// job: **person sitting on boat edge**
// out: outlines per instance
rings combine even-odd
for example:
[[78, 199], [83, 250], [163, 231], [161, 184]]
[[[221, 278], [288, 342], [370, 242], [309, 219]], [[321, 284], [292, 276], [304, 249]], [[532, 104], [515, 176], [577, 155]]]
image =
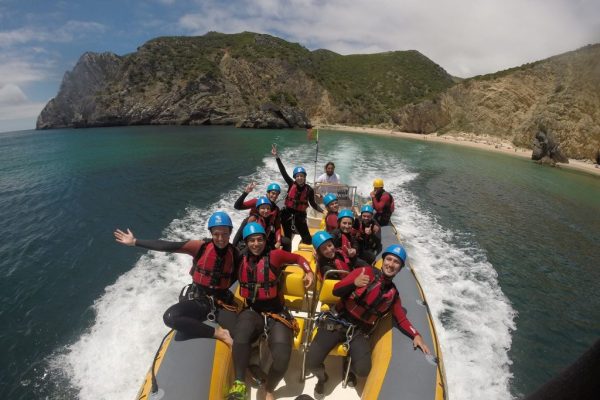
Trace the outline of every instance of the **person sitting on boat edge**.
[[[131, 230], [123, 231], [116, 229], [114, 235], [117, 242], [129, 246], [135, 246], [157, 251], [188, 254], [193, 257], [193, 263], [190, 272], [193, 282], [180, 296], [179, 303], [172, 305], [165, 311], [163, 318], [165, 325], [184, 334], [189, 338], [216, 338], [231, 346], [234, 327], [237, 315], [237, 307], [234, 302], [234, 297], [229, 288], [236, 280], [238, 267], [241, 257], [238, 250], [230, 244], [229, 240], [233, 227], [230, 217], [225, 212], [219, 211], [211, 215], [208, 221], [208, 228], [212, 237], [208, 239], [175, 242], [160, 240], [144, 240], [136, 238]], [[205, 323], [206, 320], [215, 321], [220, 325], [215, 328]]]
[[324, 222], [321, 227], [328, 232], [335, 230], [338, 226], [337, 218], [339, 210], [339, 205], [338, 200], [336, 194], [329, 193], [324, 196], [323, 200], [323, 204], [325, 205], [327, 212], [326, 216], [324, 218]]
[[[333, 237], [327, 231], [319, 231], [314, 234], [312, 239], [314, 248], [316, 253], [317, 270], [321, 280], [329, 270], [338, 270], [350, 272], [357, 266], [367, 266], [367, 264], [361, 260], [356, 258], [349, 258], [341, 249], [337, 249], [333, 243]], [[342, 279], [338, 274], [330, 274], [328, 279]]]
[[376, 212], [374, 217], [381, 227], [388, 225], [395, 208], [394, 200], [391, 194], [384, 190], [384, 180], [378, 178], [373, 181], [374, 190], [370, 194], [373, 207]]
[[381, 229], [378, 223], [373, 218], [374, 211], [372, 205], [366, 204], [360, 208], [360, 217], [355, 218], [353, 226], [353, 234], [358, 246], [358, 256], [369, 264], [373, 264], [376, 258], [376, 256], [382, 250], [381, 235]]
[[242, 253], [238, 276], [240, 294], [244, 299], [247, 307], [239, 314], [234, 330], [233, 357], [235, 380], [226, 398], [228, 400], [245, 399], [246, 394], [245, 375], [250, 359], [251, 345], [263, 332], [268, 334], [268, 342], [273, 361], [268, 373], [265, 386], [267, 400], [274, 399], [273, 391], [286, 372], [292, 350], [295, 322], [287, 310], [279, 288], [279, 282], [284, 266], [297, 263], [305, 272], [304, 281], [306, 287], [310, 287], [315, 279], [307, 261], [301, 256], [279, 249], [269, 250], [266, 244], [266, 233], [261, 225], [251, 222], [244, 227], [243, 237], [247, 247]]
[[[357, 376], [367, 377], [371, 369], [371, 350], [368, 338], [373, 332], [379, 320], [389, 312], [393, 314], [399, 328], [413, 339], [413, 348], [419, 347], [425, 354], [431, 354], [429, 349], [418, 332], [409, 321], [402, 306], [398, 291], [393, 281], [394, 278], [405, 264], [407, 255], [405, 250], [399, 243], [386, 247], [382, 255], [383, 263], [381, 270], [371, 267], [356, 268], [334, 286], [333, 294], [340, 298], [333, 311], [322, 313], [319, 319], [318, 330], [309, 347], [306, 362], [307, 370], [319, 378], [315, 388], [315, 396], [321, 397], [324, 392], [324, 385], [328, 378], [323, 363], [330, 351], [339, 343], [348, 342], [348, 353], [351, 358], [351, 369]], [[354, 334], [347, 338], [349, 332]]]
[[271, 153], [276, 157], [276, 161], [282, 176], [288, 185], [288, 192], [284, 203], [285, 207], [281, 213], [281, 219], [284, 230], [284, 236], [291, 240], [295, 229], [302, 238], [302, 242], [306, 244], [311, 244], [311, 236], [308, 228], [306, 211], [308, 208], [309, 204], [317, 211], [322, 213], [323, 211], [315, 201], [315, 194], [312, 187], [306, 183], [306, 170], [302, 167], [296, 167], [293, 171], [293, 180], [288, 174], [278, 154], [276, 145], [273, 143]]
[[325, 164], [324, 170], [326, 171], [317, 178], [316, 183], [329, 183], [340, 184], [341, 180], [340, 176], [335, 172], [335, 164], [330, 161]]

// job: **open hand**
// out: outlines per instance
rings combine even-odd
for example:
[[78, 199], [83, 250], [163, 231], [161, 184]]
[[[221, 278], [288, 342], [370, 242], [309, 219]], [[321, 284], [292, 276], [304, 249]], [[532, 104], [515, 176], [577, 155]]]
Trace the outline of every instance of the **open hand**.
[[254, 181], [247, 185], [244, 191], [247, 193], [251, 193], [253, 190], [257, 185], [258, 184]]
[[355, 249], [351, 247], [345, 247], [346, 252], [349, 258], [354, 258], [356, 255], [356, 249]]
[[135, 242], [136, 240], [133, 233], [128, 228], [126, 233], [118, 229], [115, 230], [113, 234], [117, 242], [128, 246], [135, 246]]
[[362, 287], [366, 286], [369, 282], [370, 280], [369, 276], [364, 273], [365, 272], [365, 268], [363, 267], [358, 277], [356, 277], [354, 281], [354, 285], [357, 287]]
[[314, 275], [312, 271], [305, 274], [303, 278], [304, 284], [306, 289], [310, 288], [314, 280]]
[[417, 335], [413, 340], [413, 349], [415, 349], [418, 347], [426, 354], [431, 354], [430, 350], [429, 349], [425, 344], [421, 336], [419, 335]]
[[272, 144], [271, 154], [275, 157], [279, 156], [278, 155], [277, 149], [277, 145], [276, 144]]

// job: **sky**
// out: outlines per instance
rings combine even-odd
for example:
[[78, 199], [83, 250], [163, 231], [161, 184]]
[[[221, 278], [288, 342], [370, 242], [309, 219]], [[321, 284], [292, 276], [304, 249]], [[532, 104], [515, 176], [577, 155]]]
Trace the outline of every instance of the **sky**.
[[114, 0], [90, 1], [0, 0], [0, 132], [34, 128], [37, 117], [47, 102], [56, 95], [65, 72], [71, 70], [84, 52], [111, 52], [121, 55], [133, 52], [146, 41], [159, 36], [202, 35], [209, 31], [232, 33], [247, 31], [266, 33], [300, 44], [311, 50], [323, 48], [342, 54], [372, 53], [399, 50], [418, 50], [453, 75], [464, 78], [481, 74], [490, 73], [542, 59], [600, 41], [600, 1], [596, 0], [270, 0]]

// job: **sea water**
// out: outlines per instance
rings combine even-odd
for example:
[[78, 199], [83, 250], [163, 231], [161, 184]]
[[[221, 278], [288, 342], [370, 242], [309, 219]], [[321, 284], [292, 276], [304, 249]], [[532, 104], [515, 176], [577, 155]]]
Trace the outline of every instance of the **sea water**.
[[131, 228], [137, 237], [182, 240], [207, 237], [206, 220], [216, 209], [229, 212], [237, 226], [246, 214], [233, 210], [233, 204], [248, 182], [257, 181], [256, 197], [273, 180], [284, 186], [270, 151], [271, 143], [278, 143], [282, 159], [290, 172], [295, 165], [305, 165], [310, 179], [330, 160], [336, 162], [336, 171], [365, 196], [371, 189], [370, 182], [379, 176], [396, 199], [394, 222], [406, 242], [408, 253], [434, 315], [444, 359], [451, 399], [513, 399], [528, 394], [580, 355], [600, 335], [600, 273], [596, 265], [600, 256], [600, 180], [592, 176], [539, 166], [527, 160], [443, 144], [338, 132], [320, 132], [317, 168], [315, 172], [315, 145], [302, 131], [241, 130], [225, 127], [130, 127], [76, 130], [28, 131], [0, 134], [0, 293], [1, 397], [15, 399], [46, 398], [76, 399], [133, 399], [167, 328], [162, 323], [162, 312], [177, 299], [179, 289], [189, 281], [190, 257], [125, 247], [114, 242], [112, 230]]

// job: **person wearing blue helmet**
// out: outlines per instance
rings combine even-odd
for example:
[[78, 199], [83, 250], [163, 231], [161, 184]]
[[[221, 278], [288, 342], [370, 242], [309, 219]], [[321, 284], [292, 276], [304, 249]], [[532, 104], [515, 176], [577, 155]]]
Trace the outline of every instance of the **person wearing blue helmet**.
[[247, 245], [242, 254], [238, 276], [240, 296], [244, 299], [245, 307], [239, 314], [234, 330], [234, 341], [232, 351], [235, 375], [235, 380], [226, 398], [232, 400], [246, 398], [245, 374], [250, 362], [251, 345], [263, 333], [268, 332], [268, 343], [273, 360], [265, 382], [266, 399], [274, 399], [274, 389], [283, 377], [287, 369], [291, 354], [295, 326], [295, 321], [286, 309], [284, 299], [280, 289], [280, 280], [284, 268], [288, 265], [296, 264], [305, 271], [304, 281], [306, 287], [310, 287], [315, 277], [308, 263], [302, 256], [279, 249], [270, 250], [267, 245], [266, 232], [260, 224], [250, 221], [243, 230], [243, 238]]
[[333, 239], [333, 243], [336, 248], [341, 250], [347, 258], [352, 259], [357, 257], [358, 244], [354, 236], [352, 227], [354, 219], [354, 214], [352, 210], [348, 209], [341, 209], [338, 214], [337, 228], [330, 232]]
[[[333, 242], [333, 238], [331, 234], [325, 231], [318, 231], [313, 236], [312, 240], [316, 255], [317, 270], [321, 279], [324, 277], [327, 272], [333, 270], [350, 272], [356, 267], [358, 261], [360, 266], [367, 265], [354, 258], [350, 258], [340, 249], [336, 248]], [[338, 274], [334, 274], [330, 273], [327, 279], [339, 279], [342, 277]]]
[[382, 250], [381, 237], [381, 229], [379, 225], [373, 218], [374, 210], [372, 206], [368, 204], [366, 204], [361, 207], [360, 216], [354, 220], [353, 229], [353, 234], [357, 242], [358, 248], [358, 254], [360, 258], [371, 264], [375, 261], [376, 256]]
[[[350, 341], [348, 352], [352, 360], [351, 367], [353, 375], [367, 377], [371, 368], [371, 350], [369, 338], [380, 319], [391, 312], [400, 330], [412, 338], [414, 349], [419, 348], [427, 355], [431, 352], [419, 333], [409, 321], [402, 306], [399, 294], [393, 280], [406, 262], [406, 252], [401, 245], [396, 244], [386, 248], [382, 255], [383, 261], [381, 270], [368, 266], [355, 269], [334, 285], [333, 294], [341, 298], [335, 306], [335, 313], [322, 314], [318, 331], [309, 348], [306, 361], [307, 370], [319, 378], [315, 388], [316, 397], [322, 397], [328, 377], [322, 364], [330, 351], [340, 343]], [[353, 335], [347, 338], [347, 333], [353, 330]]]
[[243, 233], [248, 223], [255, 222], [261, 225], [266, 232], [267, 240], [267, 245], [269, 249], [277, 249], [282, 248], [289, 251], [291, 248], [291, 243], [287, 238], [282, 237], [282, 233], [280, 219], [274, 215], [271, 211], [272, 204], [269, 198], [263, 196], [258, 198], [255, 204], [255, 208], [259, 211], [256, 213], [251, 213], [249, 217], [247, 218], [238, 231], [234, 240], [233, 244], [241, 250], [245, 247], [245, 241], [236, 241], [243, 236], [240, 231]]
[[[288, 251], [291, 250], [291, 242], [284, 237], [282, 239], [281, 228], [281, 223], [280, 210], [276, 203], [281, 191], [280, 186], [276, 183], [272, 183], [267, 186], [266, 193], [266, 197], [255, 198], [249, 200], [245, 200], [247, 196], [256, 186], [256, 182], [252, 182], [246, 186], [242, 194], [236, 201], [234, 205], [234, 209], [241, 210], [249, 209], [249, 216], [243, 220], [234, 238], [233, 242], [234, 246], [243, 247], [242, 233], [245, 226], [248, 222], [259, 222], [267, 229], [271, 230], [272, 234], [269, 235], [269, 246], [273, 248], [283, 248]], [[261, 213], [258, 208], [257, 202], [261, 198], [267, 198], [270, 202], [270, 210], [268, 214], [260, 216]]]
[[306, 170], [302, 167], [298, 167], [294, 168], [293, 179], [288, 174], [278, 154], [276, 145], [272, 144], [271, 154], [276, 157], [276, 161], [281, 174], [288, 186], [288, 192], [284, 203], [285, 207], [281, 213], [281, 219], [284, 231], [284, 235], [291, 240], [293, 233], [298, 233], [302, 238], [302, 242], [306, 244], [311, 244], [311, 237], [306, 220], [307, 216], [306, 211], [309, 205], [317, 211], [322, 213], [323, 211], [317, 203], [315, 199], [315, 193], [312, 187], [306, 183]]
[[[208, 222], [208, 228], [211, 234], [211, 238], [178, 242], [159, 240], [145, 240], [136, 238], [131, 230], [123, 231], [116, 229], [114, 235], [117, 242], [129, 246], [135, 246], [158, 251], [188, 254], [194, 258], [190, 272], [193, 283], [182, 290], [179, 303], [168, 308], [163, 316], [164, 323], [169, 327], [183, 333], [189, 338], [216, 338], [232, 346], [232, 331], [235, 324], [237, 307], [234, 302], [234, 295], [229, 289], [237, 279], [237, 272], [241, 257], [238, 251], [229, 242], [233, 226], [231, 219], [225, 212], [219, 211], [211, 215]], [[216, 328], [205, 323], [206, 320], [219, 323]]]
[[327, 193], [323, 199], [323, 203], [326, 207], [327, 213], [324, 220], [324, 227], [327, 232], [331, 232], [338, 227], [338, 218], [339, 205], [338, 200], [336, 195], [331, 193]]

